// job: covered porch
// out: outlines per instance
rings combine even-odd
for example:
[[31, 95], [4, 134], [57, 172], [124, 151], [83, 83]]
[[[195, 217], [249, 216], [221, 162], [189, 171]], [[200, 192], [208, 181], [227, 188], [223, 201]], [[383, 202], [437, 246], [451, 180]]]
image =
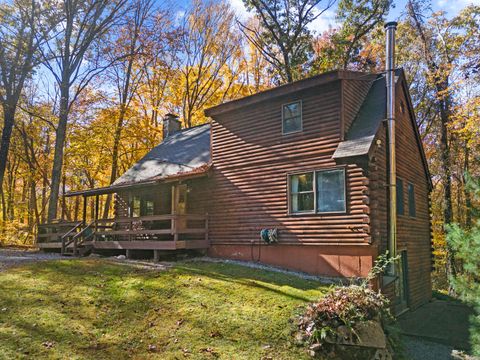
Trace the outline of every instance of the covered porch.
[[[211, 166], [210, 143], [210, 124], [180, 130], [180, 123], [176, 117], [169, 114], [164, 121], [164, 140], [149, 152], [109, 186], [65, 193], [64, 198], [77, 197], [76, 208], [81, 208], [79, 199], [83, 199], [83, 212], [80, 219], [76, 219], [78, 212], [69, 221], [59, 220], [52, 223], [40, 225], [37, 238], [38, 247], [44, 249], [61, 249], [62, 253], [82, 254], [92, 250], [126, 249], [127, 253], [131, 250], [154, 250], [157, 255], [159, 250], [204, 249], [209, 247], [207, 206], [210, 200], [210, 192], [209, 171]], [[113, 211], [113, 216], [108, 215]]]
[[[39, 226], [37, 244], [40, 249], [56, 249], [65, 254], [80, 255], [91, 250], [126, 250], [128, 255], [128, 250], [148, 250], [161, 251], [205, 249], [209, 247], [208, 234], [208, 215], [204, 206], [208, 183], [206, 175], [173, 181], [157, 181], [146, 183], [115, 186], [68, 193], [64, 196], [71, 197], [78, 196], [82, 198], [82, 218], [74, 221], [60, 220]], [[101, 196], [113, 198], [113, 216], [105, 218], [100, 216], [102, 211]], [[88, 204], [94, 204], [93, 211], [87, 211]]]

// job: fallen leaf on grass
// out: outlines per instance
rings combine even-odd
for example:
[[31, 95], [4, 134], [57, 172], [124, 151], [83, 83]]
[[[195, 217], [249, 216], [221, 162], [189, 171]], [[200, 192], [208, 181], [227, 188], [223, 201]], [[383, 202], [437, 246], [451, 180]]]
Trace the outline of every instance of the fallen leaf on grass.
[[206, 353], [210, 354], [214, 356], [218, 356], [219, 355], [213, 348], [209, 347], [205, 348], [200, 349], [201, 354], [202, 353]]
[[54, 347], [54, 342], [50, 341], [46, 341], [41, 344], [45, 347], [45, 348], [50, 349]]
[[215, 338], [215, 337], [219, 337], [221, 336], [220, 332], [216, 331], [212, 331], [210, 334], [210, 337]]

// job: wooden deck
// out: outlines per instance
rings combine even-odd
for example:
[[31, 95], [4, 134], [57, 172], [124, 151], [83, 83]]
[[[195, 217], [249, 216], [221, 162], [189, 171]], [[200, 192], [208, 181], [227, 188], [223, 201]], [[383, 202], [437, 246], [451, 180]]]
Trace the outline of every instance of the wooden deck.
[[167, 214], [161, 215], [107, 219], [100, 219], [87, 224], [83, 222], [62, 222], [40, 225], [37, 237], [37, 246], [42, 249], [68, 249], [88, 246], [94, 249], [157, 250], [203, 249], [209, 248], [208, 231], [208, 215], [202, 215], [191, 214], [183, 215]]

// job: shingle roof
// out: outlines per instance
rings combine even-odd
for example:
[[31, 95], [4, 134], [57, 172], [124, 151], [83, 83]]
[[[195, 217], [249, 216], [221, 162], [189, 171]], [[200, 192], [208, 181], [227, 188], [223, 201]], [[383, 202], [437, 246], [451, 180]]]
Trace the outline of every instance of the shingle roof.
[[368, 155], [370, 149], [380, 125], [386, 116], [386, 81], [384, 75], [379, 75], [374, 81], [351, 127], [347, 133], [344, 141], [340, 142], [333, 156], [334, 159], [346, 158], [351, 157]]
[[134, 184], [154, 180], [158, 180], [178, 175], [199, 172], [204, 169], [209, 165], [211, 160], [210, 147], [210, 124], [204, 124], [204, 125], [182, 130], [170, 136], [154, 148], [115, 181], [112, 185]]

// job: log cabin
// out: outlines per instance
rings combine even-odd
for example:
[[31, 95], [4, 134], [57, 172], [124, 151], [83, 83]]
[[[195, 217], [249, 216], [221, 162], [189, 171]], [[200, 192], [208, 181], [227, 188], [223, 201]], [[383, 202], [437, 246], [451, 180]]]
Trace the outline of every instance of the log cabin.
[[[368, 73], [339, 70], [304, 79], [210, 108], [205, 112], [211, 122], [181, 130], [179, 118], [169, 113], [163, 123], [164, 140], [108, 187], [71, 192], [65, 196], [83, 196], [83, 219], [72, 223], [63, 221], [40, 226], [38, 240], [39, 248], [59, 248], [64, 253], [82, 253], [86, 251], [123, 250], [130, 256], [136, 250], [150, 250], [157, 260], [164, 251], [202, 251], [212, 257], [258, 262], [327, 277], [355, 278], [367, 276], [378, 256], [388, 250], [400, 259], [381, 279], [379, 286], [394, 302], [396, 313], [427, 303], [431, 295], [431, 249], [429, 195], [432, 185], [404, 73], [391, 64], [390, 72]], [[114, 216], [110, 219], [99, 219], [99, 196], [114, 194]], [[94, 215], [88, 222], [86, 210], [88, 198], [96, 199]]]

